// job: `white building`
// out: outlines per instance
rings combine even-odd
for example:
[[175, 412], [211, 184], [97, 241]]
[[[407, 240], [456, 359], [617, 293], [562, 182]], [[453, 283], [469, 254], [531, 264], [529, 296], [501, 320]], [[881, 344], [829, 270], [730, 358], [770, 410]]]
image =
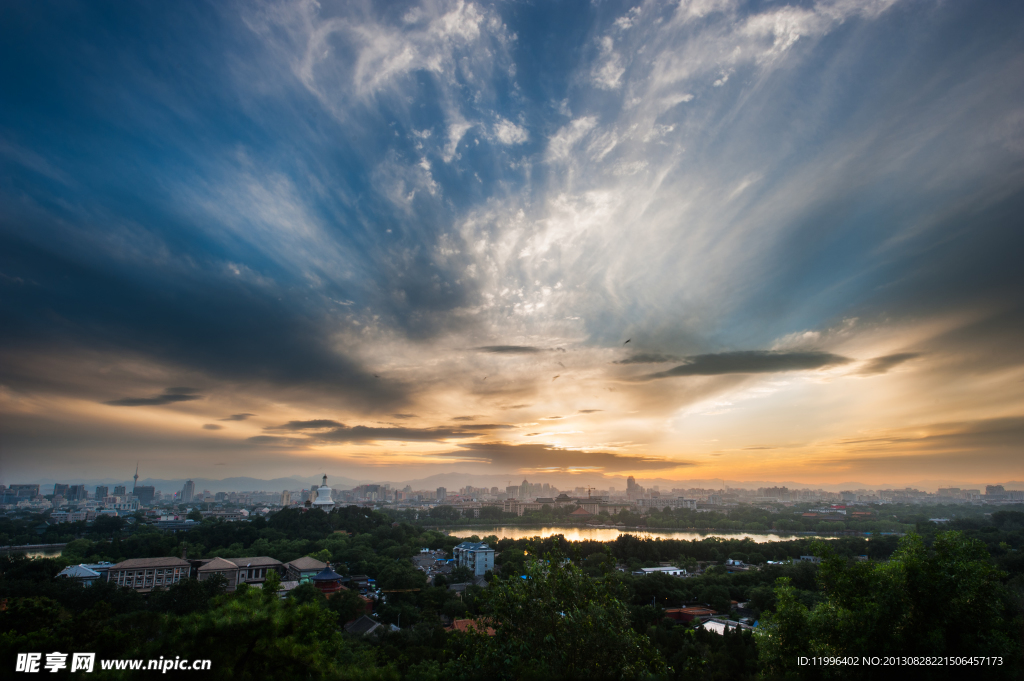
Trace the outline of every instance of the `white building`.
[[687, 573], [686, 569], [672, 566], [667, 567], [643, 568], [637, 571], [632, 573], [635, 576], [645, 576], [653, 574], [664, 574], [677, 577], [685, 577]]
[[322, 486], [315, 490], [317, 495], [316, 499], [312, 502], [312, 506], [329, 513], [334, 507], [335, 503], [332, 497], [332, 490], [327, 484], [327, 477], [325, 473], [323, 477]]
[[482, 576], [489, 570], [493, 570], [495, 551], [485, 543], [464, 542], [453, 548], [453, 554], [456, 565], [470, 568], [475, 576]]

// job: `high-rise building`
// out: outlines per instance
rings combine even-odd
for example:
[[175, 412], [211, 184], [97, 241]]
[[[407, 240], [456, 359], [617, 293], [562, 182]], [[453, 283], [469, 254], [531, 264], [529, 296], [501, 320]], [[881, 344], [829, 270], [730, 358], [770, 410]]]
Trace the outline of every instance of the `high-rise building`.
[[127, 496], [126, 487], [125, 485], [116, 485], [114, 489], [113, 495], [115, 496], [122, 497]]
[[88, 499], [88, 493], [84, 484], [79, 484], [75, 485], [69, 485], [68, 492], [65, 496], [69, 501], [84, 501]]
[[136, 486], [133, 492], [141, 505], [149, 505], [153, 502], [155, 494], [155, 487], [151, 486]]
[[506, 495], [508, 499], [515, 499], [519, 498], [519, 490], [520, 490], [519, 486], [507, 486], [506, 489]]
[[189, 478], [184, 485], [182, 490], [180, 499], [182, 503], [188, 503], [192, 502], [195, 492], [195, 483]]
[[281, 497], [281, 505], [285, 507], [291, 505], [291, 493], [287, 490], [283, 490]]
[[67, 500], [70, 487], [70, 484], [62, 484], [58, 483], [54, 485], [53, 496], [60, 495]]
[[39, 495], [40, 491], [40, 486], [37, 484], [11, 484], [7, 491], [8, 494], [14, 493], [12, 494], [19, 498], [31, 498]]
[[530, 497], [530, 485], [528, 481], [524, 479], [519, 488], [519, 498], [524, 500]]
[[105, 497], [109, 496], [108, 491], [108, 486], [102, 486], [98, 485], [95, 489], [94, 499], [102, 501]]
[[446, 488], [442, 487], [437, 487], [436, 493], [437, 501], [442, 501], [442, 502], [446, 500], [447, 493]]

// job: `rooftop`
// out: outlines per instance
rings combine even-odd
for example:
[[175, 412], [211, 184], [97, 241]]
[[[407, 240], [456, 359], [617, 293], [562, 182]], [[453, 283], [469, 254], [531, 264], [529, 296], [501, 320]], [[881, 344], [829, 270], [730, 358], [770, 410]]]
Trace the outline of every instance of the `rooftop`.
[[157, 557], [155, 558], [145, 558], [129, 559], [112, 566], [111, 570], [122, 569], [134, 569], [164, 567], [174, 567], [189, 568], [192, 566], [187, 561], [174, 557]]
[[327, 567], [326, 563], [307, 556], [293, 560], [286, 564], [300, 570], [315, 570], [320, 571]]

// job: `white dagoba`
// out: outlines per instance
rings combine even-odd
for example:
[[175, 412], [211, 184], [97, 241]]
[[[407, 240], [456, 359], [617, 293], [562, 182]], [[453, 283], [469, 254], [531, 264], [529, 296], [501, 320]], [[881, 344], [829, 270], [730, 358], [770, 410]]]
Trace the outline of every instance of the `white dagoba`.
[[335, 503], [332, 498], [332, 492], [331, 488], [327, 486], [327, 477], [325, 473], [323, 477], [322, 486], [316, 489], [317, 497], [312, 503], [312, 507], [321, 509], [326, 512], [330, 512], [334, 507]]

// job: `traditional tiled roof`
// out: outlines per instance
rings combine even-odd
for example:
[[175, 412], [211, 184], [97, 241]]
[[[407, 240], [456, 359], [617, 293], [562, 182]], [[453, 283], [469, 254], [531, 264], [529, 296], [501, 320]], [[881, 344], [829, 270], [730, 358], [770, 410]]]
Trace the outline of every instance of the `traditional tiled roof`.
[[324, 570], [311, 578], [314, 581], [337, 581], [342, 579], [342, 576], [333, 571], [330, 567], [326, 567]]
[[472, 619], [457, 619], [452, 622], [451, 626], [446, 628], [450, 631], [458, 631], [464, 633], [473, 630], [478, 631], [482, 631], [489, 636], [495, 636], [495, 630], [491, 627], [480, 621]]
[[307, 556], [293, 560], [286, 564], [298, 570], [322, 570], [326, 567], [326, 563]]
[[134, 569], [138, 569], [162, 567], [174, 567], [189, 568], [190, 564], [186, 561], [175, 557], [158, 557], [154, 558], [145, 558], [129, 559], [121, 562], [111, 567], [111, 570]]
[[571, 516], [587, 516], [594, 515], [589, 512], [581, 508], [570, 513]]

